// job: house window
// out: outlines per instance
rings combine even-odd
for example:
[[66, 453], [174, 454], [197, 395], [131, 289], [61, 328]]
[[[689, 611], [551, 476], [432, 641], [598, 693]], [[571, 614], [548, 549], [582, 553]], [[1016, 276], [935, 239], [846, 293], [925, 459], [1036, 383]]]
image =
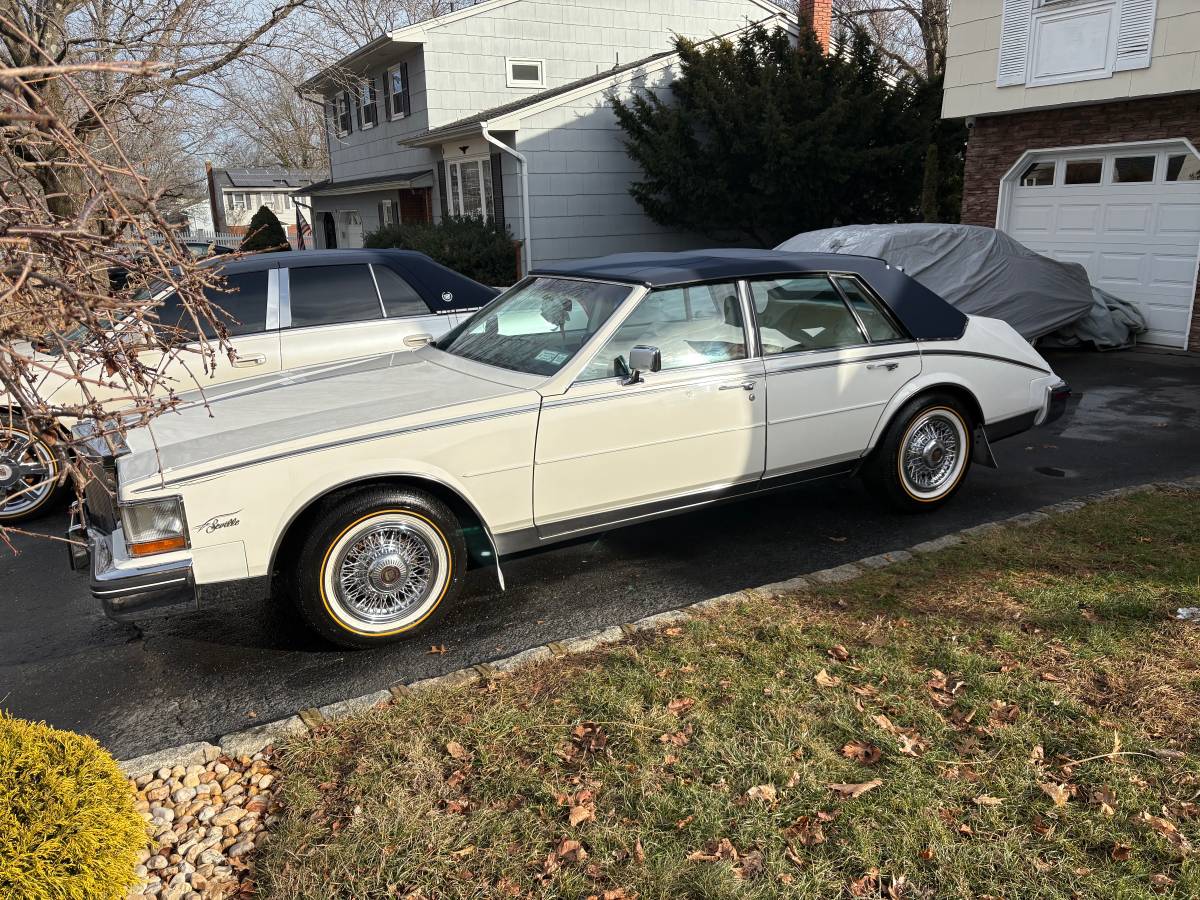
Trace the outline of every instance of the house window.
[[358, 112], [359, 125], [361, 130], [366, 130], [375, 126], [378, 121], [378, 109], [375, 83], [374, 78], [361, 83], [357, 86], [355, 96]]
[[335, 119], [338, 137], [348, 135], [352, 129], [352, 122], [350, 96], [349, 91], [342, 91], [335, 97]]
[[1055, 161], [1050, 161], [1033, 162], [1021, 176], [1020, 183], [1022, 187], [1048, 186], [1053, 184], [1055, 175]]
[[1200, 181], [1200, 158], [1190, 154], [1169, 155], [1167, 162], [1166, 182], [1189, 182]]
[[447, 162], [449, 194], [447, 207], [451, 215], [481, 218], [489, 222], [494, 216], [494, 200], [489, 158], [461, 161]]
[[233, 210], [245, 210], [247, 207], [247, 196], [245, 192], [232, 192], [227, 194], [228, 204], [228, 209]]
[[1152, 155], [1144, 156], [1117, 157], [1114, 162], [1113, 183], [1127, 183], [1150, 182], [1154, 180], [1156, 157]]
[[1100, 184], [1103, 166], [1103, 159], [1084, 159], [1082, 160], [1070, 160], [1066, 162], [1063, 183], [1067, 185], [1083, 185]]
[[406, 117], [411, 114], [411, 98], [409, 86], [408, 67], [405, 62], [388, 71], [386, 77], [387, 106], [389, 117], [394, 120]]
[[507, 58], [506, 62], [507, 68], [507, 83], [509, 87], [528, 88], [545, 88], [544, 77], [544, 60]]
[[386, 199], [378, 203], [378, 214], [380, 227], [393, 226], [399, 224], [398, 200], [392, 199]]

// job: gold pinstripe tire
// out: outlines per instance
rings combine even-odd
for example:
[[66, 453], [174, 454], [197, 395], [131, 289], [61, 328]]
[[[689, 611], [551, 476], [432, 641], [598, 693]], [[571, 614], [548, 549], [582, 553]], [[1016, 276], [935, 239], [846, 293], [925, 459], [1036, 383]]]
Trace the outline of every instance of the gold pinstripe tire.
[[973, 444], [973, 426], [971, 414], [958, 399], [948, 394], [932, 393], [917, 397], [904, 406], [889, 424], [882, 439], [863, 468], [863, 476], [870, 487], [902, 511], [919, 512], [936, 509], [948, 501], [960, 488], [970, 467]]
[[338, 645], [358, 648], [374, 646], [418, 635], [433, 627], [451, 605], [460, 588], [468, 557], [457, 518], [441, 501], [420, 491], [395, 489], [372, 489], [343, 498], [317, 518], [317, 524], [304, 542], [297, 562], [296, 599], [303, 617], [314, 630]]

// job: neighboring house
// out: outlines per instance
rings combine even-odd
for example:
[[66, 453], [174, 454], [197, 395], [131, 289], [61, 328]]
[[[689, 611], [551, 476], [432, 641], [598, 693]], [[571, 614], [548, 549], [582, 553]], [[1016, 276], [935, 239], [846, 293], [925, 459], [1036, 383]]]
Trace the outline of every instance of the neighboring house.
[[180, 220], [186, 234], [211, 234], [215, 231], [212, 216], [212, 205], [208, 199], [195, 201], [180, 211]]
[[951, 13], [943, 115], [966, 120], [971, 127], [967, 149], [962, 222], [999, 227], [1036, 251], [1085, 265], [1095, 285], [1139, 304], [1149, 323], [1147, 343], [1200, 351], [1200, 304], [1196, 303], [1200, 226], [1200, 0], [954, 0]]
[[215, 232], [219, 234], [244, 234], [254, 213], [262, 206], [270, 208], [286, 228], [289, 238], [297, 238], [298, 210], [307, 221], [309, 200], [303, 187], [313, 182], [311, 174], [303, 170], [274, 167], [251, 167], [216, 169], [206, 163], [209, 192], [209, 201]]
[[671, 49], [677, 33], [699, 40], [737, 31], [759, 21], [795, 29], [795, 20], [768, 0], [490, 0], [383, 36], [301, 85], [301, 93], [325, 105], [332, 177], [310, 186], [316, 246], [360, 247], [364, 234], [390, 222], [437, 221], [445, 215], [477, 216], [505, 222], [516, 239], [524, 243], [525, 266], [627, 250], [667, 250], [694, 247], [710, 241], [652, 223], [628, 192], [639, 171], [628, 157], [610, 103], [611, 96], [669, 85], [677, 58]]

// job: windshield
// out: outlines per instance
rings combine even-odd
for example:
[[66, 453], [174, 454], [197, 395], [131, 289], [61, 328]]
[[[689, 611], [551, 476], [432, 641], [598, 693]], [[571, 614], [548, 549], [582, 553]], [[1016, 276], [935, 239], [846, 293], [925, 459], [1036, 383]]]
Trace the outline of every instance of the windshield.
[[538, 276], [493, 302], [437, 343], [438, 348], [451, 354], [497, 367], [529, 374], [548, 376], [556, 373], [574, 357], [633, 290], [632, 286]]

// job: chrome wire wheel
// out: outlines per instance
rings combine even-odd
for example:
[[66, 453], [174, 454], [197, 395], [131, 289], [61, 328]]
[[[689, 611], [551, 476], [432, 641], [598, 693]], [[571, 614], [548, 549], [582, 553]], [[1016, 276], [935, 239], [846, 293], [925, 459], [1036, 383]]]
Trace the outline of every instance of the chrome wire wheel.
[[0, 522], [26, 516], [45, 504], [55, 492], [59, 471], [58, 463], [52, 450], [44, 440], [13, 425], [0, 425]]
[[337, 538], [327, 554], [322, 577], [323, 592], [329, 611], [348, 628], [366, 634], [385, 634], [408, 627], [420, 621], [436, 606], [445, 590], [449, 574], [449, 557], [446, 541], [436, 527], [421, 516], [403, 511], [390, 511], [368, 516], [351, 525]]
[[946, 408], [924, 410], [909, 426], [900, 444], [899, 471], [904, 488], [912, 496], [921, 501], [935, 500], [953, 490], [965, 470], [969, 451], [969, 439], [965, 423], [956, 411]]

